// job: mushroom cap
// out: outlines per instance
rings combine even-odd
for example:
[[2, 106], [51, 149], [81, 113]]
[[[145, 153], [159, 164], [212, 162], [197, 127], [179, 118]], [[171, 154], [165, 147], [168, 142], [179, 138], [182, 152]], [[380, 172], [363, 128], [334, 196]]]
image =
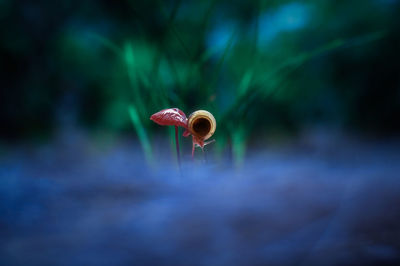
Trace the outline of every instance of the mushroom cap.
[[150, 118], [152, 120], [156, 123], [160, 125], [171, 125], [180, 126], [186, 128], [187, 128], [187, 118], [184, 112], [177, 108], [167, 108], [169, 109], [164, 109], [152, 115]]
[[199, 110], [194, 112], [190, 115], [187, 123], [189, 132], [198, 138], [203, 139], [201, 140], [206, 140], [211, 137], [214, 133], [216, 129], [216, 121], [213, 115], [209, 112], [205, 110]]

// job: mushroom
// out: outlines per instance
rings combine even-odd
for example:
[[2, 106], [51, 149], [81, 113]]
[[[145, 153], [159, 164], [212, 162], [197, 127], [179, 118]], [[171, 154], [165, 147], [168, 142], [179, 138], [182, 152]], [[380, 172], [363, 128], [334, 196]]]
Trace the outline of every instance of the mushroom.
[[193, 144], [192, 149], [192, 157], [194, 157], [194, 153], [195, 145], [197, 145], [203, 149], [205, 145], [213, 142], [215, 140], [204, 142], [211, 137], [214, 133], [216, 129], [216, 121], [214, 117], [210, 112], [203, 110], [199, 110], [194, 112], [189, 116], [188, 123], [188, 128], [186, 132], [185, 130], [184, 136], [189, 136], [187, 135], [192, 134], [192, 140]]
[[159, 125], [171, 125], [175, 126], [175, 134], [178, 162], [180, 165], [180, 157], [178, 135], [178, 126], [184, 127], [186, 129], [182, 136], [186, 137], [192, 134], [192, 159], [194, 156], [194, 151], [196, 145], [202, 148], [206, 145], [214, 141], [215, 140], [204, 142], [211, 137], [214, 133], [216, 129], [216, 121], [214, 117], [210, 112], [203, 110], [199, 110], [194, 112], [187, 118], [184, 112], [177, 108], [168, 108], [160, 111], [154, 114], [149, 118]]

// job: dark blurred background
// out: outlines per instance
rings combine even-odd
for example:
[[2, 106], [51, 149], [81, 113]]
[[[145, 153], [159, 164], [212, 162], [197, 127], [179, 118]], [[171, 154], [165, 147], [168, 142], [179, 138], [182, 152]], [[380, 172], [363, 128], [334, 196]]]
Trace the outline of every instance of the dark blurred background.
[[154, 130], [161, 130], [148, 119], [152, 113], [167, 107], [178, 107], [188, 114], [197, 109], [208, 109], [215, 115], [219, 125], [216, 137], [221, 146], [236, 138], [244, 142], [254, 136], [265, 137], [271, 132], [275, 134], [294, 134], [304, 127], [319, 125], [384, 136], [398, 134], [400, 127], [398, 120], [400, 113], [399, 2], [394, 0], [326, 1], [132, 1], [15, 1], [1, 0], [1, 37], [0, 46], [2, 80], [0, 120], [3, 126], [0, 135], [3, 142], [52, 138], [55, 129], [67, 123], [93, 132], [109, 132], [113, 134], [135, 134], [127, 108], [133, 108], [139, 116], [138, 125], [150, 139]]
[[[7, 240], [0, 244], [0, 254], [5, 265], [99, 265], [109, 262], [113, 265], [131, 265], [139, 258], [139, 265], [252, 265], [279, 264], [330, 265], [353, 263], [389, 265], [400, 261], [399, 199], [400, 122], [400, 0], [319, 1], [251, 0], [168, 1], [142, 0], [54, 1], [0, 0], [0, 65], [1, 75], [0, 108], [0, 237]], [[187, 114], [199, 109], [209, 110], [217, 119], [216, 142], [207, 146], [205, 155], [197, 151], [195, 165], [190, 164], [190, 139], [181, 138], [183, 159], [182, 172], [177, 172], [172, 128], [160, 127], [148, 119], [154, 112], [176, 106]], [[174, 184], [183, 175], [187, 182]]]

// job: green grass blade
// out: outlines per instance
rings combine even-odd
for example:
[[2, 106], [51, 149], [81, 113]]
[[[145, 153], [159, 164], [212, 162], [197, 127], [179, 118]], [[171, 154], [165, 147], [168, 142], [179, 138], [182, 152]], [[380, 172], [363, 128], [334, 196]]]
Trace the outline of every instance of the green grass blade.
[[235, 167], [239, 167], [243, 165], [246, 149], [246, 132], [243, 126], [239, 126], [231, 133], [232, 141], [232, 150], [233, 160]]
[[129, 114], [134, 127], [138, 136], [139, 141], [142, 147], [146, 160], [150, 166], [153, 164], [153, 153], [151, 145], [147, 134], [142, 122], [141, 121], [138, 113], [134, 105], [130, 105], [129, 108]]

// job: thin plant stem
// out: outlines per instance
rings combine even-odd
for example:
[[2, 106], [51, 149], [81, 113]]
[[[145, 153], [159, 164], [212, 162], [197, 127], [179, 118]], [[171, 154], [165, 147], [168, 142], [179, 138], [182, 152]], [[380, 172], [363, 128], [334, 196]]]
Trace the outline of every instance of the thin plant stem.
[[180, 154], [179, 139], [179, 135], [178, 126], [175, 126], [175, 139], [176, 145], [177, 157], [179, 169], [181, 166]]
[[204, 162], [207, 163], [207, 157], [206, 153], [204, 149], [204, 147], [200, 150], [202, 150], [203, 158]]

